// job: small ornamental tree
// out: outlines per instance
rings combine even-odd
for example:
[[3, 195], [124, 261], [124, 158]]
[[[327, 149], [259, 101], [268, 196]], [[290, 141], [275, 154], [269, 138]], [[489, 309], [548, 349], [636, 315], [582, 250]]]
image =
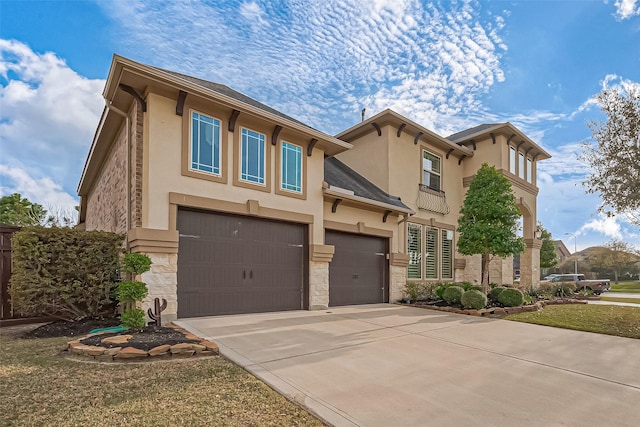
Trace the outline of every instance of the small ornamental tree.
[[538, 226], [541, 232], [542, 245], [540, 251], [540, 266], [543, 268], [550, 268], [554, 267], [558, 265], [558, 261], [555, 241], [553, 240], [550, 232], [544, 228], [539, 221]]
[[136, 281], [136, 276], [141, 274], [150, 270], [151, 262], [150, 258], [146, 255], [138, 253], [128, 253], [123, 257], [122, 264], [122, 271], [126, 272], [129, 276], [129, 280], [123, 281], [118, 284], [117, 297], [122, 306], [121, 322], [122, 326], [132, 329], [139, 329], [145, 327], [145, 314], [143, 310], [137, 307], [137, 303], [143, 300], [148, 294], [147, 286], [144, 282]]
[[520, 213], [516, 205], [516, 200], [509, 181], [496, 168], [485, 163], [478, 171], [468, 190], [461, 210], [458, 222], [458, 230], [460, 234], [457, 244], [458, 252], [464, 255], [472, 255], [479, 254], [483, 255], [482, 268], [482, 284], [487, 286], [489, 282], [489, 262], [493, 256], [505, 257], [522, 253], [525, 248], [523, 239], [516, 236], [516, 232]]

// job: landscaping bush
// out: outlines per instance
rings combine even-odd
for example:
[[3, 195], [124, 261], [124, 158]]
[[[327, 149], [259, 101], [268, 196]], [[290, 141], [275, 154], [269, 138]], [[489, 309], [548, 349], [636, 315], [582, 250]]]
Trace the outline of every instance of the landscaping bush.
[[552, 290], [552, 295], [559, 297], [566, 297], [575, 295], [576, 287], [575, 283], [569, 282], [562, 282], [560, 283], [556, 283]]
[[498, 286], [491, 289], [488, 295], [488, 297], [491, 301], [496, 302], [498, 301], [498, 298], [500, 294], [501, 293], [508, 288]]
[[89, 317], [98, 317], [111, 314], [115, 306], [114, 296], [115, 280], [122, 248], [123, 236], [115, 233], [79, 230], [70, 228], [61, 228], [27, 227], [13, 234], [12, 274], [9, 291], [13, 305], [17, 312], [27, 316], [48, 315], [71, 321]]
[[464, 290], [462, 287], [454, 285], [455, 286], [450, 286], [445, 289], [442, 297], [447, 303], [452, 305], [456, 304], [460, 304], [463, 293], [464, 295]]
[[410, 282], [405, 285], [404, 290], [404, 298], [408, 298], [414, 301], [423, 301], [435, 298], [436, 293], [436, 289], [442, 285], [438, 283], [428, 282], [420, 283], [414, 282]]
[[439, 286], [435, 289], [435, 293], [438, 299], [443, 299], [443, 295], [446, 289], [453, 286], [457, 286], [457, 284], [455, 283], [444, 283], [444, 284], [437, 285]]
[[420, 285], [419, 283], [411, 282], [407, 282], [404, 288], [404, 292], [405, 298], [409, 298], [410, 300], [415, 301], [417, 300], [420, 293]]
[[487, 304], [487, 296], [481, 291], [476, 289], [472, 289], [465, 292], [464, 293], [461, 298], [461, 302], [463, 307], [469, 309], [476, 309], [478, 310], [484, 308]]
[[137, 276], [147, 271], [149, 271], [152, 263], [150, 258], [146, 255], [138, 253], [126, 253], [122, 261], [123, 271], [127, 272], [132, 280], [123, 281], [118, 286], [117, 296], [124, 310], [121, 315], [121, 322], [122, 326], [131, 329], [141, 328], [145, 326], [145, 312], [135, 305], [144, 299], [148, 294], [146, 283], [133, 280]]
[[502, 291], [498, 296], [498, 302], [507, 307], [516, 307], [522, 305], [524, 301], [524, 297], [521, 291], [517, 289], [513, 288], [507, 288]]

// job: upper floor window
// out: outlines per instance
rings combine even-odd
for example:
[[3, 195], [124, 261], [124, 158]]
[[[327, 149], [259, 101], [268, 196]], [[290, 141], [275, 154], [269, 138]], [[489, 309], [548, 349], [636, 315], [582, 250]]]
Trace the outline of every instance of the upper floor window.
[[220, 120], [196, 112], [192, 112], [191, 129], [191, 145], [189, 169], [210, 173], [216, 175], [221, 175], [221, 170], [220, 162], [221, 156], [221, 147]]
[[533, 162], [531, 158], [527, 158], [526, 178], [527, 182], [532, 183], [533, 183]]
[[302, 193], [302, 147], [292, 144], [283, 141], [281, 147], [281, 189], [295, 192]]
[[509, 147], [509, 172], [515, 175], [516, 173], [516, 151], [515, 147]]
[[240, 179], [247, 182], [261, 184], [265, 185], [266, 155], [266, 144], [265, 135], [242, 127], [241, 134], [240, 167]]
[[423, 149], [423, 157], [422, 161], [423, 167], [423, 177], [422, 184], [434, 190], [439, 191], [441, 190], [441, 161], [440, 157], [436, 156], [429, 152]]
[[525, 160], [524, 153], [519, 153], [518, 173], [519, 178], [524, 179], [525, 177]]

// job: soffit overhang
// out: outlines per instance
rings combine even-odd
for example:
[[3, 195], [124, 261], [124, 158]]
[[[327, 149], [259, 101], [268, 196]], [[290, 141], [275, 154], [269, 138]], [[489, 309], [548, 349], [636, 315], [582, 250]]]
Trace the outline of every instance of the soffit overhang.
[[348, 129], [336, 135], [335, 137], [347, 142], [351, 142], [364, 135], [373, 132], [377, 132], [377, 127], [381, 128], [389, 125], [395, 129], [396, 135], [407, 134], [414, 138], [414, 142], [424, 141], [435, 146], [460, 158], [464, 156], [469, 157], [473, 156], [473, 150], [467, 147], [459, 145], [445, 138], [390, 109], [386, 109], [380, 113], [355, 125]]

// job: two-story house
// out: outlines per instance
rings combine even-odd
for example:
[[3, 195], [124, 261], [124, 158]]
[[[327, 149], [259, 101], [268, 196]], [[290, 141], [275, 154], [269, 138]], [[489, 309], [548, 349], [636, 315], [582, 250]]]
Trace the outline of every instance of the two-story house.
[[[497, 166], [512, 181], [523, 216], [527, 251], [523, 256], [530, 284], [538, 278], [539, 241], [533, 238], [536, 214], [535, 162], [550, 156], [509, 123], [484, 126], [443, 138], [388, 109], [336, 136], [327, 135], [225, 86], [114, 56], [103, 95], [106, 105], [93, 140], [78, 189], [80, 200], [80, 227], [124, 233], [127, 249], [148, 254], [154, 263], [143, 277], [149, 288], [148, 304], [156, 297], [169, 301], [162, 318], [304, 309], [323, 309], [329, 306], [396, 301], [407, 280], [479, 280], [479, 259], [455, 254], [457, 216], [467, 185], [483, 161]], [[510, 282], [504, 272], [509, 259], [495, 263], [492, 280]]]

